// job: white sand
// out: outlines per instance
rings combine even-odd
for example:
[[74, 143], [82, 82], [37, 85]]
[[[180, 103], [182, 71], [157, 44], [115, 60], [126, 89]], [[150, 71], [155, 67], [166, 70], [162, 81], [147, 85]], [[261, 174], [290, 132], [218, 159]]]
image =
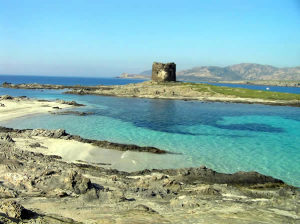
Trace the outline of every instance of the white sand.
[[27, 99], [15, 99], [11, 100], [0, 100], [0, 103], [4, 104], [6, 106], [2, 107], [0, 105], [0, 122], [29, 115], [52, 112], [52, 111], [56, 111], [59, 109], [53, 109], [53, 107], [58, 107], [63, 109], [72, 107], [71, 105], [63, 104], [56, 102], [49, 101], [45, 102], [37, 101], [39, 100]]
[[[92, 145], [88, 143], [84, 143], [73, 140], [56, 139], [44, 137], [35, 137], [29, 138], [14, 138], [17, 146], [25, 150], [42, 153], [46, 155], [56, 155], [61, 156], [64, 161], [71, 162], [77, 162], [79, 161], [101, 166], [103, 167], [116, 169], [130, 172], [144, 169], [159, 168], [173, 168], [178, 166], [178, 164], [182, 159], [182, 155], [175, 155], [167, 154], [165, 155], [148, 153], [144, 152], [122, 151], [101, 148]], [[40, 143], [41, 147], [31, 147], [29, 146], [34, 143]], [[98, 163], [103, 163], [108, 165], [102, 165]], [[166, 165], [165, 161], [169, 161]]]

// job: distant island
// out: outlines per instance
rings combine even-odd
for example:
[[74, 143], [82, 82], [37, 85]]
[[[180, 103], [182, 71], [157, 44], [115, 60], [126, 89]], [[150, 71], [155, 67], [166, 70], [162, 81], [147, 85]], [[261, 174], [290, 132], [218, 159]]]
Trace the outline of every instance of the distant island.
[[[268, 83], [267, 81], [272, 81], [277, 80], [274, 84], [279, 85], [278, 80], [290, 81], [297, 81], [294, 83], [288, 82], [281, 85], [286, 86], [300, 86], [300, 66], [296, 67], [290, 67], [280, 68], [269, 65], [265, 65], [250, 63], [244, 63], [224, 67], [214, 66], [207, 66], [195, 67], [190, 69], [182, 70], [177, 72], [177, 80], [181, 81], [194, 82], [210, 82], [229, 81], [227, 82], [235, 81], [265, 81], [264, 85]], [[137, 74], [122, 73], [118, 78], [143, 79], [150, 79], [151, 77], [152, 70], [148, 70]], [[260, 83], [256, 83], [259, 85]]]

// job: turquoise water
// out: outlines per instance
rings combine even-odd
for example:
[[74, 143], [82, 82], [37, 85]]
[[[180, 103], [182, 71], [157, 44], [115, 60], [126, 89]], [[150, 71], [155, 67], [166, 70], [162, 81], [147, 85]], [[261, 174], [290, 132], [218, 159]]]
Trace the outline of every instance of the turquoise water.
[[300, 108], [258, 105], [222, 103], [206, 103], [195, 101], [185, 101], [111, 97], [99, 96], [82, 96], [62, 94], [62, 91], [5, 89], [0, 87], [0, 95], [6, 94], [15, 95], [24, 95], [37, 98], [75, 100], [88, 106], [76, 109], [76, 110], [93, 112], [96, 114], [88, 116], [56, 115], [46, 114], [22, 118], [7, 122], [2, 122], [0, 125], [17, 128], [49, 128], [53, 129], [62, 128], [73, 134], [77, 134], [89, 138], [149, 146], [153, 146], [170, 151], [182, 153], [180, 162], [174, 163], [166, 161], [159, 167], [170, 168], [197, 166], [204, 165], [221, 172], [250, 171], [254, 170], [281, 179], [290, 184], [300, 187]]

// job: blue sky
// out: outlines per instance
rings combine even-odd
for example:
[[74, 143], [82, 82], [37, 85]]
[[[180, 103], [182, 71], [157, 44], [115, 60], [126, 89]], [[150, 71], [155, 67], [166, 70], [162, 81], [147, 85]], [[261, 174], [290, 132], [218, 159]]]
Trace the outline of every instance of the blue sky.
[[77, 76], [116, 76], [123, 72], [136, 73], [150, 69], [153, 61], [176, 62], [178, 70], [205, 65], [211, 65], [224, 66], [243, 62], [268, 64], [280, 67], [293, 66], [300, 66], [300, 0], [181, 0], [153, 0], [149, 1], [133, 0], [120, 1], [112, 0], [0, 0], [0, 74], [58, 75]]

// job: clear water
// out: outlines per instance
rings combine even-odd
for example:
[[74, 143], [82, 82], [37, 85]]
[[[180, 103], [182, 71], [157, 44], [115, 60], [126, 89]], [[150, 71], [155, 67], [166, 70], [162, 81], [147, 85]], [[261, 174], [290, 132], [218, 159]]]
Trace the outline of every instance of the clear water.
[[91, 111], [96, 114], [90, 116], [56, 115], [45, 114], [18, 119], [0, 124], [8, 127], [21, 128], [49, 128], [53, 129], [62, 128], [66, 129], [69, 133], [76, 134], [89, 138], [149, 146], [153, 146], [170, 151], [182, 153], [180, 162], [169, 161], [166, 155], [159, 168], [168, 168], [185, 167], [205, 165], [218, 171], [223, 172], [249, 171], [254, 170], [281, 179], [290, 184], [300, 187], [300, 108], [258, 105], [222, 103], [204, 103], [196, 101], [183, 101], [95, 96], [82, 96], [61, 94], [63, 91], [45, 90], [31, 90], [9, 89], [0, 88], [0, 95], [7, 94], [16, 96], [25, 95], [34, 98], [75, 100], [88, 106], [75, 109], [82, 111]]

